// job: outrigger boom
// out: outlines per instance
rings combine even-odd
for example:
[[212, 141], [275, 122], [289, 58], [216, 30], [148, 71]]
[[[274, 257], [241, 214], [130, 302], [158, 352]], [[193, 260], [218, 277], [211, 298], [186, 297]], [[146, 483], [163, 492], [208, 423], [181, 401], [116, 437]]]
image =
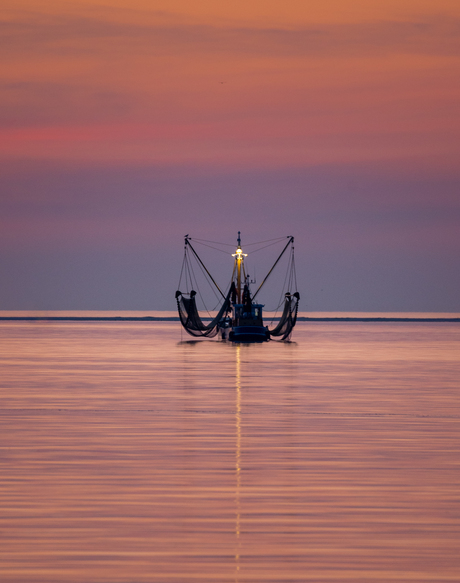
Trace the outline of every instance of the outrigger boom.
[[[184, 275], [185, 285], [191, 290], [187, 292], [176, 291], [176, 298], [181, 324], [190, 335], [197, 337], [213, 337], [220, 333], [222, 340], [228, 340], [234, 342], [263, 342], [271, 339], [288, 340], [296, 323], [300, 295], [296, 290], [292, 295], [290, 291], [296, 284], [294, 257], [294, 236], [289, 236], [288, 241], [282, 251], [256, 291], [252, 296], [250, 288], [251, 281], [245, 270], [244, 261], [247, 254], [243, 252], [241, 245], [241, 233], [238, 232], [236, 252], [231, 255], [235, 258], [231, 282], [228, 291], [224, 294], [190, 242], [191, 238], [187, 234], [185, 238], [184, 255], [179, 288]], [[288, 284], [288, 288], [284, 296], [283, 312], [277, 325], [271, 329], [263, 325], [263, 304], [253, 302], [257, 295], [289, 247], [291, 249]], [[196, 291], [192, 288], [196, 282], [188, 253], [189, 249], [224, 300], [216, 316], [207, 325], [201, 320], [196, 304]]]

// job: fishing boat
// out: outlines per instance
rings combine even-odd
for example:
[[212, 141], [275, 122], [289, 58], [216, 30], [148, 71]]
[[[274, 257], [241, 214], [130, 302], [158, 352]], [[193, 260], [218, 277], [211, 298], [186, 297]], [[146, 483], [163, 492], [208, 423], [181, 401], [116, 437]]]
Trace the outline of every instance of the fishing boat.
[[[195, 337], [213, 338], [219, 335], [223, 341], [243, 343], [259, 343], [271, 340], [286, 341], [290, 339], [297, 318], [299, 299], [295, 272], [294, 253], [294, 237], [282, 238], [268, 241], [286, 242], [282, 251], [255, 292], [251, 292], [251, 285], [256, 283], [246, 272], [244, 260], [249, 255], [243, 252], [241, 244], [241, 233], [238, 232], [236, 252], [231, 254], [234, 259], [232, 277], [228, 287], [224, 292], [216, 282], [192, 244], [203, 240], [192, 239], [189, 235], [185, 236], [184, 256], [179, 284], [180, 289], [183, 282], [189, 291], [184, 292], [179, 289], [175, 294], [181, 324], [188, 333]], [[256, 298], [280, 261], [285, 255], [288, 255], [288, 267], [285, 279], [286, 289], [282, 289], [282, 298], [278, 307], [281, 315], [272, 328], [264, 325], [263, 316], [264, 304], [256, 302]], [[197, 280], [194, 274], [192, 259], [196, 262], [220, 295], [220, 307], [215, 316], [206, 324], [199, 313], [196, 302], [197, 292], [194, 288]], [[261, 245], [268, 242], [262, 240]]]

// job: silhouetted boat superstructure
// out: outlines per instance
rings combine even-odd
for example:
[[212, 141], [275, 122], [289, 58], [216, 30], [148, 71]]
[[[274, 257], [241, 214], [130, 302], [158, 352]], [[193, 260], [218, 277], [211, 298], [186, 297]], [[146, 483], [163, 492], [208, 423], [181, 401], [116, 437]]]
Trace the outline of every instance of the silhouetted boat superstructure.
[[[225, 293], [221, 289], [216, 282], [191, 243], [192, 239], [187, 235], [185, 239], [184, 258], [179, 286], [184, 278], [186, 287], [190, 288], [188, 292], [176, 291], [176, 297], [180, 320], [186, 331], [193, 336], [212, 338], [219, 334], [223, 340], [229, 340], [235, 342], [263, 342], [271, 339], [288, 340], [296, 323], [299, 299], [299, 294], [296, 289], [293, 294], [291, 287], [296, 287], [294, 255], [294, 237], [289, 236], [285, 246], [257, 290], [252, 295], [250, 287], [255, 282], [251, 280], [245, 269], [244, 260], [247, 255], [242, 251], [240, 231], [238, 234], [236, 253], [232, 254], [234, 261], [231, 283]], [[288, 272], [286, 277], [287, 289], [283, 301], [283, 310], [278, 323], [271, 329], [263, 324], [263, 305], [255, 301], [257, 296], [278, 263], [289, 250], [290, 254]], [[190, 254], [199, 263], [200, 267], [218, 291], [222, 299], [221, 306], [215, 317], [205, 324], [199, 314], [196, 303], [196, 292], [193, 288], [194, 279], [190, 261]]]

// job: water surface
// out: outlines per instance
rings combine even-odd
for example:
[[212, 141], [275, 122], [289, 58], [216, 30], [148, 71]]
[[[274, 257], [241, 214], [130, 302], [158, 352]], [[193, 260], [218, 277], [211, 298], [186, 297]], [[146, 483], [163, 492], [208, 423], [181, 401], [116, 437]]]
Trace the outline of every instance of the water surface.
[[178, 323], [146, 322], [1, 322], [0, 327], [0, 580], [7, 582], [181, 582], [201, 581], [280, 582], [459, 581], [460, 568], [460, 326], [456, 324], [298, 323], [291, 343], [238, 346], [213, 341], [195, 342], [180, 331]]

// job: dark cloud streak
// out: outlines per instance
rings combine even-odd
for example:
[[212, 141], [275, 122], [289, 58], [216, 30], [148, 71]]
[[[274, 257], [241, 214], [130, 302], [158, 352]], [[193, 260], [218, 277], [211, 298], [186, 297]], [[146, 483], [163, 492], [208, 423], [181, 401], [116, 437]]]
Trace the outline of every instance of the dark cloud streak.
[[135, 109], [135, 100], [120, 90], [102, 90], [89, 84], [72, 82], [63, 83], [40, 81], [27, 81], [29, 82], [0, 83], [0, 98], [2, 106], [0, 110], [0, 123], [2, 127], [35, 126], [52, 123], [52, 125], [68, 122], [69, 116], [75, 124], [82, 121], [102, 123], [129, 115]]
[[207, 53], [211, 50], [218, 53], [243, 54], [247, 56], [282, 57], [313, 57], [350, 56], [365, 57], [398, 53], [432, 55], [458, 56], [460, 51], [460, 20], [441, 14], [435, 20], [410, 22], [385, 21], [350, 24], [317, 25], [298, 29], [230, 27], [231, 26], [145, 24], [121, 23], [93, 18], [79, 18], [63, 16], [24, 18], [21, 14], [15, 22], [0, 22], [0, 51], [4, 51], [4, 57], [33, 52], [62, 56], [81, 55], [95, 50], [95, 41], [99, 42], [96, 50], [102, 52], [112, 51], [117, 56], [126, 51], [144, 53], [161, 56], [183, 55], [185, 50], [194, 53]]

